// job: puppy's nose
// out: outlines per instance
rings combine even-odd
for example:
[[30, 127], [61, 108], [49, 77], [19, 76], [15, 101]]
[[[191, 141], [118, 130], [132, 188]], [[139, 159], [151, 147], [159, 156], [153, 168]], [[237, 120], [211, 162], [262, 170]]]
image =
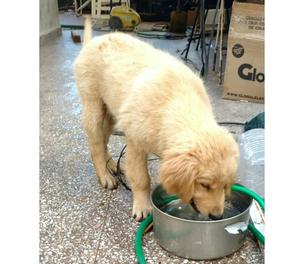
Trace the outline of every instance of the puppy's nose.
[[221, 220], [223, 217], [223, 215], [217, 215], [209, 214], [209, 218], [211, 218], [213, 220]]

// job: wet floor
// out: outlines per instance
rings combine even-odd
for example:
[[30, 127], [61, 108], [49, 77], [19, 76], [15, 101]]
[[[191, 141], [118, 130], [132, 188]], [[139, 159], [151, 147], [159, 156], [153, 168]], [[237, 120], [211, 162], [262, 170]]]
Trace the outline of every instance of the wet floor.
[[[72, 64], [80, 49], [82, 44], [74, 44], [71, 39], [70, 31], [64, 30], [62, 36], [40, 47], [40, 263], [65, 263], [136, 263], [134, 251], [134, 237], [138, 224], [131, 218], [131, 206], [132, 194], [120, 185], [117, 190], [109, 191], [99, 187], [89, 154], [84, 133], [81, 124], [81, 108], [72, 71]], [[144, 237], [144, 250], [148, 263], [201, 263], [205, 264], [228, 263], [264, 263], [263, 255], [252, 236], [248, 235], [240, 250], [232, 255], [219, 260], [195, 262], [176, 257], [163, 250], [156, 242], [151, 231]], [[246, 121], [264, 110], [264, 105], [250, 103], [221, 100], [222, 89], [217, 84], [217, 77], [211, 73], [206, 84], [218, 121]], [[172, 40], [144, 39], [157, 47], [161, 48], [177, 56], [186, 44], [186, 40]], [[112, 136], [109, 145], [109, 150], [114, 158], [119, 154], [125, 142], [124, 138], [119, 136]], [[158, 161], [150, 161], [149, 170], [155, 183], [157, 174]], [[195, 61], [200, 61], [193, 47], [189, 57]], [[236, 131], [240, 134], [240, 129], [230, 128]], [[102, 34], [95, 31], [96, 35]]]

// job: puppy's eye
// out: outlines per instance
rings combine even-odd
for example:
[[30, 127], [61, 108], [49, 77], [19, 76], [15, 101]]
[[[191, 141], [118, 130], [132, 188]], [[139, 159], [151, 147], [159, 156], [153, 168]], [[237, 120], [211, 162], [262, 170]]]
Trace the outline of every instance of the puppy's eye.
[[210, 186], [207, 184], [205, 184], [201, 183], [200, 185], [207, 190], [210, 190]]

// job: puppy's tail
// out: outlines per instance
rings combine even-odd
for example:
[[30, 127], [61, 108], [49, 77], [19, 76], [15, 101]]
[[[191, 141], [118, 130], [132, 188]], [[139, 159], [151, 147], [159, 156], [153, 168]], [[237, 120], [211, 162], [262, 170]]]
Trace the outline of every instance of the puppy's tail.
[[92, 36], [92, 23], [91, 16], [86, 16], [85, 18], [84, 29], [83, 46], [84, 46], [91, 40]]

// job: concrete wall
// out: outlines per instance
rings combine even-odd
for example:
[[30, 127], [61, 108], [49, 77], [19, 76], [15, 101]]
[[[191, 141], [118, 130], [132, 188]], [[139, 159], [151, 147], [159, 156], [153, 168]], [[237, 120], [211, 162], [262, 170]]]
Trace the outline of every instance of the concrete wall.
[[58, 8], [58, 4], [57, 0], [40, 0], [40, 42], [42, 43], [61, 34], [61, 31], [59, 21]]

